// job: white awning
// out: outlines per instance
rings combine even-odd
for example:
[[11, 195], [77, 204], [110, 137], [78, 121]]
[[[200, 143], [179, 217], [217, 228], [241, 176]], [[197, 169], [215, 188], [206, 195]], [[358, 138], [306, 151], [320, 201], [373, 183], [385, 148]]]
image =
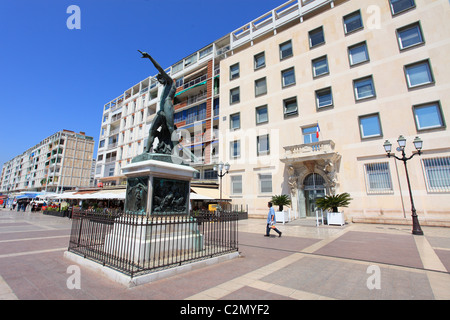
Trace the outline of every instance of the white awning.
[[[205, 197], [204, 200], [220, 200], [220, 192], [219, 190], [214, 188], [196, 187], [191, 187], [191, 191], [198, 195], [197, 196], [201, 197]], [[222, 198], [222, 201], [231, 201], [230, 199], [226, 198]]]
[[101, 200], [114, 199], [124, 200], [125, 199], [126, 191], [124, 190], [103, 190], [98, 192], [87, 195], [84, 199], [97, 199]]
[[198, 194], [191, 192], [190, 195], [190, 200], [214, 200], [214, 198], [207, 196], [199, 194]]

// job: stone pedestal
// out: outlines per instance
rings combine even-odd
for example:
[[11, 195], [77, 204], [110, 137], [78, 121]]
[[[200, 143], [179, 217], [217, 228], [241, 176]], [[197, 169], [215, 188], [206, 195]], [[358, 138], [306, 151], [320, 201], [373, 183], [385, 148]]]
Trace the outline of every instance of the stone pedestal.
[[[133, 163], [122, 168], [122, 172], [127, 178], [127, 187], [125, 203], [125, 216], [115, 220], [113, 229], [105, 238], [105, 252], [137, 263], [150, 262], [155, 256], [164, 258], [168, 254], [180, 254], [186, 252], [198, 251], [203, 249], [203, 236], [199, 232], [197, 224], [189, 216], [190, 208], [189, 204], [190, 198], [190, 182], [197, 171], [191, 167], [182, 163], [181, 159], [167, 155], [160, 155], [144, 154], [134, 159]], [[151, 219], [156, 216], [165, 218]]]
[[[190, 182], [197, 171], [193, 168], [176, 161], [169, 162], [163, 160], [171, 160], [170, 156], [162, 155], [146, 155], [146, 160], [135, 162], [122, 168], [122, 172], [127, 178], [127, 188], [125, 206], [125, 213], [144, 215], [172, 215], [189, 214], [189, 210]], [[169, 159], [159, 159], [166, 156]], [[156, 161], [154, 157], [158, 157]]]

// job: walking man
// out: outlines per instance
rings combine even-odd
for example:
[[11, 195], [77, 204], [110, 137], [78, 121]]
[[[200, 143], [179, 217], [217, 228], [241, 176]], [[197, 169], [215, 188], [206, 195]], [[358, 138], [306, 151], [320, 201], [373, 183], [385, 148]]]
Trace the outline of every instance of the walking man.
[[270, 235], [270, 231], [272, 228], [275, 232], [279, 233], [278, 234], [280, 238], [282, 234], [282, 232], [278, 230], [275, 226], [276, 222], [275, 216], [275, 212], [272, 206], [272, 202], [268, 202], [269, 211], [268, 215], [267, 220], [266, 234], [263, 236], [269, 237]]

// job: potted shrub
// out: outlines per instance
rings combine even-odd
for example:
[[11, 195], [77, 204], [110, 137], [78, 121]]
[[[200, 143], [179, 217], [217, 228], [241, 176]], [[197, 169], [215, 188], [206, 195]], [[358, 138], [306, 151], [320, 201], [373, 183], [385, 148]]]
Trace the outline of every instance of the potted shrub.
[[272, 198], [271, 202], [275, 205], [278, 205], [279, 207], [279, 211], [282, 212], [283, 210], [283, 206], [286, 205], [290, 205], [291, 203], [291, 201], [288, 195], [273, 195]]
[[343, 193], [342, 194], [338, 194], [324, 197], [316, 200], [316, 204], [318, 208], [328, 212], [327, 215], [327, 220], [328, 224], [338, 224], [342, 225], [345, 223], [342, 213], [338, 212], [338, 207], [348, 207], [352, 199], [349, 193]]
[[338, 212], [338, 208], [341, 207], [348, 207], [349, 204], [351, 200], [353, 200], [348, 193], [343, 193], [341, 194], [333, 195], [329, 196], [325, 196], [324, 198], [317, 199], [316, 202], [317, 207], [326, 211], [331, 209], [332, 212]]

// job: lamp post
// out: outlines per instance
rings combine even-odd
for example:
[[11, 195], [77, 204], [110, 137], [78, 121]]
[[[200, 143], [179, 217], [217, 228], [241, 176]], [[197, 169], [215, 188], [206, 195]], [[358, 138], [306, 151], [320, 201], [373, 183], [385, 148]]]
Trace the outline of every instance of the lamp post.
[[413, 228], [412, 233], [416, 235], [422, 235], [424, 234], [421, 229], [415, 207], [414, 205], [409, 176], [407, 166], [407, 161], [411, 159], [416, 155], [421, 155], [422, 151], [423, 141], [417, 136], [413, 142], [417, 152], [412, 154], [410, 157], [406, 157], [405, 150], [406, 143], [406, 139], [401, 135], [397, 141], [399, 146], [396, 150], [402, 153], [402, 157], [397, 157], [395, 154], [391, 154], [392, 145], [387, 139], [383, 145], [384, 147], [388, 158], [393, 157], [398, 160], [403, 161], [405, 169], [408, 187], [409, 192], [410, 196], [412, 216]]
[[[214, 171], [218, 171], [218, 175], [220, 179], [220, 202], [222, 199], [222, 179], [228, 172], [230, 168], [230, 164], [229, 163], [223, 164], [223, 162], [221, 162], [217, 165], [214, 165], [213, 169]], [[223, 169], [225, 169], [225, 171], [223, 174]]]

